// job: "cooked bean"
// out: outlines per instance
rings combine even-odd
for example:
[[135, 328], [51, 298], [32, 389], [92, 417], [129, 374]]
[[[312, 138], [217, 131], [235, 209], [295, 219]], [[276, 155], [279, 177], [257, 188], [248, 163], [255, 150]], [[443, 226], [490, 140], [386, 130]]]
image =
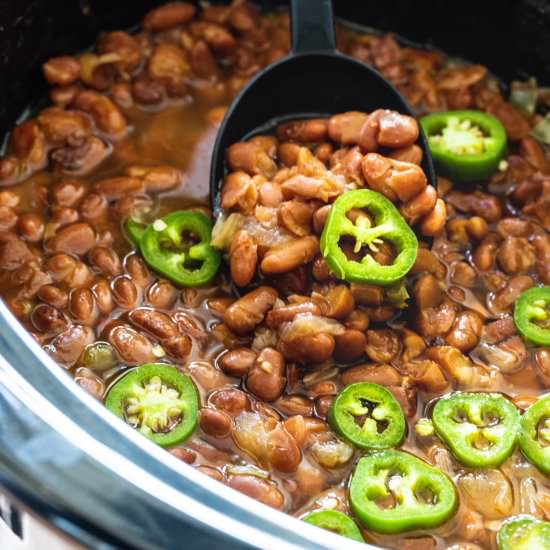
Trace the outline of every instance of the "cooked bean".
[[34, 308], [31, 314], [31, 322], [36, 329], [42, 333], [52, 336], [58, 334], [67, 328], [68, 324], [67, 321], [59, 309], [51, 305], [40, 304]]
[[167, 191], [179, 186], [183, 181], [183, 176], [178, 170], [170, 166], [161, 165], [155, 166], [150, 166], [132, 165], [126, 169], [126, 174], [132, 178], [141, 178], [145, 185], [145, 191], [149, 193], [155, 193]]
[[478, 269], [482, 271], [487, 271], [491, 269], [495, 261], [498, 248], [499, 240], [498, 236], [494, 233], [490, 233], [476, 248], [473, 253], [473, 262]]
[[473, 311], [463, 311], [456, 318], [450, 332], [446, 335], [445, 339], [448, 344], [457, 348], [463, 352], [469, 351], [477, 345], [480, 339], [483, 325], [483, 321], [480, 315]]
[[152, 307], [160, 309], [169, 309], [173, 307], [177, 299], [178, 291], [174, 286], [167, 281], [159, 280], [154, 283], [147, 289], [146, 296], [147, 301]]
[[121, 268], [122, 270], [120, 259], [113, 249], [101, 246], [95, 246], [90, 252], [89, 256], [91, 265], [101, 273], [106, 276], [115, 276], [121, 273]]
[[352, 293], [347, 285], [338, 285], [331, 288], [326, 294], [326, 299], [328, 303], [328, 308], [325, 316], [340, 320], [347, 318], [351, 313], [355, 307], [355, 301]]
[[122, 360], [129, 365], [137, 365], [149, 362], [155, 361], [156, 358], [153, 352], [153, 348], [152, 344], [146, 337], [127, 325], [119, 325], [111, 329], [108, 333], [108, 340], [112, 345]]
[[356, 145], [359, 140], [362, 128], [369, 116], [365, 113], [354, 111], [334, 115], [329, 119], [328, 126], [328, 133], [331, 140], [342, 145]]
[[247, 348], [238, 348], [233, 350], [232, 350], [225, 353], [218, 359], [218, 365], [227, 375], [238, 377], [245, 376], [252, 367], [256, 359], [257, 355], [255, 352]]
[[309, 313], [316, 315], [321, 313], [319, 306], [312, 302], [300, 302], [302, 303], [291, 304], [273, 309], [267, 313], [266, 320], [267, 326], [271, 329], [275, 329], [279, 327], [284, 323], [292, 321], [297, 315]]
[[127, 272], [136, 286], [143, 289], [148, 286], [151, 281], [151, 275], [143, 261], [138, 255], [132, 254], [126, 258], [125, 267]]
[[178, 329], [176, 325], [168, 315], [162, 312], [147, 308], [141, 307], [130, 311], [128, 315], [130, 322], [138, 328], [144, 330], [158, 339], [166, 339], [178, 335]]
[[423, 155], [422, 149], [418, 145], [414, 144], [404, 147], [395, 149], [388, 154], [389, 157], [399, 161], [407, 162], [420, 165], [422, 161]]
[[270, 179], [276, 172], [276, 166], [274, 162], [264, 150], [259, 146], [250, 142], [239, 142], [229, 147], [227, 151], [227, 161], [230, 168], [235, 171], [243, 171], [251, 175], [260, 174]]
[[92, 326], [97, 322], [98, 313], [94, 296], [91, 290], [80, 288], [72, 291], [69, 298], [69, 311], [74, 320], [78, 323], [88, 326]]
[[228, 485], [232, 488], [248, 496], [276, 509], [282, 509], [284, 505], [284, 496], [276, 487], [265, 480], [251, 475], [239, 475], [237, 476], [231, 476], [228, 481]]
[[286, 385], [285, 370], [285, 364], [282, 354], [271, 348], [264, 348], [257, 357], [252, 366], [248, 371], [246, 382], [248, 390], [259, 398], [265, 401], [275, 401], [282, 393]]
[[190, 21], [195, 13], [195, 8], [192, 4], [185, 2], [171, 2], [155, 8], [147, 13], [144, 17], [142, 23], [144, 29], [155, 32], [182, 25]]
[[68, 300], [68, 296], [66, 292], [62, 289], [54, 285], [47, 284], [39, 288], [37, 294], [37, 298], [46, 303], [54, 307], [59, 309], [63, 309], [67, 304]]
[[246, 230], [240, 230], [235, 236], [231, 243], [229, 252], [230, 260], [231, 277], [237, 286], [246, 286], [251, 282], [256, 272], [257, 260], [257, 245], [255, 241]]
[[280, 349], [285, 358], [289, 361], [305, 364], [311, 363], [312, 364], [321, 363], [330, 358], [334, 351], [335, 345], [334, 338], [332, 335], [321, 332], [314, 335], [307, 335], [294, 337], [280, 343]]
[[345, 369], [342, 373], [341, 379], [343, 384], [347, 385], [358, 382], [369, 382], [379, 384], [388, 387], [401, 385], [402, 378], [398, 371], [389, 365], [385, 364], [380, 365], [368, 363]]
[[88, 223], [75, 223], [66, 226], [57, 231], [55, 235], [46, 241], [46, 247], [49, 253], [54, 253], [61, 252], [78, 256], [84, 255], [92, 248], [95, 243], [96, 237], [94, 230]]
[[71, 84], [77, 80], [80, 73], [80, 64], [78, 60], [73, 57], [65, 56], [50, 59], [42, 66], [45, 78], [50, 84], [54, 84], [64, 86]]
[[244, 213], [249, 213], [255, 207], [258, 196], [258, 190], [252, 178], [245, 171], [237, 171], [227, 175], [222, 186], [221, 199], [221, 204], [222, 208], [227, 209], [235, 208]]
[[76, 362], [85, 348], [94, 342], [94, 333], [91, 328], [80, 325], [73, 325], [56, 336], [49, 345], [49, 354], [58, 362], [70, 366]]
[[335, 343], [334, 356], [337, 361], [346, 362], [352, 362], [358, 360], [364, 355], [367, 342], [367, 339], [364, 333], [358, 330], [352, 329], [346, 329], [343, 334], [334, 336]]
[[290, 167], [296, 165], [298, 160], [298, 155], [301, 147], [297, 143], [284, 142], [279, 144], [277, 152], [277, 155], [284, 165]]
[[207, 434], [217, 438], [225, 437], [229, 435], [231, 430], [231, 419], [227, 414], [222, 411], [206, 408], [201, 408], [199, 415], [199, 423], [202, 430]]
[[102, 315], [108, 315], [114, 308], [114, 302], [109, 281], [107, 279], [101, 278], [93, 285], [92, 290], [94, 294], [97, 307]]
[[269, 275], [284, 273], [292, 270], [304, 264], [311, 262], [316, 254], [319, 253], [319, 240], [313, 236], [306, 236], [291, 241], [282, 245], [270, 248], [262, 260], [260, 265], [263, 273]]
[[386, 158], [376, 153], [369, 153], [363, 157], [362, 165], [363, 175], [371, 188], [383, 194], [393, 201], [399, 200], [404, 201], [410, 200], [423, 191], [427, 184], [426, 176], [420, 167], [414, 164]]
[[400, 343], [398, 335], [394, 331], [387, 329], [379, 329], [375, 330], [367, 330], [367, 344], [365, 350], [370, 359], [376, 362], [383, 363], [389, 362], [396, 357], [400, 350]]
[[262, 286], [250, 292], [232, 304], [224, 314], [224, 323], [234, 332], [239, 335], [244, 335], [253, 331], [255, 327], [263, 321], [265, 315], [273, 306], [277, 297], [277, 293], [273, 288]]
[[296, 200], [284, 201], [280, 206], [277, 213], [279, 225], [297, 237], [302, 237], [311, 233], [311, 223], [313, 212], [312, 206]]
[[445, 197], [446, 201], [461, 212], [471, 213], [484, 219], [490, 223], [498, 222], [502, 216], [502, 207], [498, 197], [484, 193], [480, 191], [475, 191], [472, 193], [465, 193], [452, 190]]
[[115, 278], [111, 284], [112, 294], [115, 301], [122, 309], [131, 309], [137, 304], [139, 296], [137, 287], [132, 280], [126, 276], [122, 275]]
[[414, 118], [389, 110], [378, 109], [371, 113], [367, 119], [361, 130], [358, 143], [362, 150], [366, 152], [372, 152], [377, 150], [378, 146], [394, 148], [401, 148], [410, 146], [417, 140], [419, 133], [418, 124]]
[[519, 276], [512, 277], [503, 288], [496, 293], [492, 302], [495, 308], [500, 311], [505, 311], [511, 308], [511, 307], [516, 301], [520, 293], [527, 289], [532, 287], [535, 283], [531, 277], [526, 275], [517, 275]]
[[473, 287], [475, 284], [477, 276], [475, 271], [471, 265], [465, 262], [456, 262], [452, 264], [451, 278], [452, 282], [459, 285], [469, 288]]
[[121, 176], [100, 181], [95, 184], [95, 190], [104, 195], [109, 199], [118, 199], [127, 195], [133, 195], [143, 193], [145, 189], [145, 184], [143, 180], [133, 177], [127, 177]]
[[417, 306], [421, 309], [426, 309], [438, 306], [443, 301], [443, 292], [441, 283], [430, 273], [424, 273], [416, 281], [413, 291], [413, 297]]
[[496, 257], [501, 269], [506, 273], [512, 275], [527, 271], [535, 264], [535, 257], [533, 245], [525, 238], [521, 237], [514, 237], [508, 236], [500, 245]]
[[312, 413], [313, 409], [311, 400], [304, 396], [300, 395], [284, 395], [278, 398], [274, 404], [281, 412], [290, 417], [295, 415], [310, 416]]
[[78, 288], [87, 287], [91, 285], [93, 279], [93, 275], [90, 269], [83, 263], [64, 253], [60, 253], [53, 256], [48, 259], [45, 264], [47, 269], [55, 281], [64, 283], [71, 288]]
[[430, 360], [421, 360], [407, 363], [406, 368], [407, 375], [409, 375], [416, 385], [422, 390], [429, 393], [438, 393], [443, 392], [447, 388], [449, 384], [442, 372], [438, 364]]
[[280, 141], [293, 141], [301, 143], [308, 143], [324, 141], [328, 138], [328, 121], [325, 119], [308, 119], [306, 120], [289, 122], [278, 126], [277, 131], [277, 136]]
[[251, 405], [250, 400], [246, 393], [235, 388], [217, 390], [210, 395], [208, 401], [211, 404], [218, 409], [223, 411], [233, 417], [238, 416], [241, 412], [251, 410]]
[[27, 241], [35, 243], [40, 241], [43, 237], [45, 226], [43, 218], [39, 215], [31, 212], [27, 212], [20, 215], [17, 220], [17, 228], [22, 237]]

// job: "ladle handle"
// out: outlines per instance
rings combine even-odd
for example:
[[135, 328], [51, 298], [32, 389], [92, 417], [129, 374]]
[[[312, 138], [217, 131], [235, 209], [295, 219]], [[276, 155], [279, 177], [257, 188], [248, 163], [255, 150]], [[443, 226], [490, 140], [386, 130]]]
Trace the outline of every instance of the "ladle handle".
[[292, 0], [291, 5], [291, 19], [292, 51], [294, 54], [301, 53], [306, 53], [318, 51], [334, 51], [336, 47], [334, 22], [333, 17], [332, 0]]

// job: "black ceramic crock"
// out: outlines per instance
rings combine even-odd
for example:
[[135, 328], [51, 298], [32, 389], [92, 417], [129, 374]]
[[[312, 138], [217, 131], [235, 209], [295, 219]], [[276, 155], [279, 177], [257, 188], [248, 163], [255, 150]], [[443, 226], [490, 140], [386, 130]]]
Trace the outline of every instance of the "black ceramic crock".
[[[341, 539], [258, 504], [182, 464], [117, 421], [52, 362], [0, 302], [0, 489], [61, 531], [90, 548], [228, 549], [255, 548], [299, 549], [312, 548], [335, 549], [341, 546]], [[335, 0], [335, 13], [341, 19], [395, 33], [409, 41], [431, 45], [474, 62], [484, 64], [504, 81], [535, 76], [541, 84], [550, 85], [550, 0], [463, 0], [455, 2], [436, 0]], [[98, 32], [135, 26], [144, 13], [160, 2], [145, 0], [120, 1], [106, 0], [0, 0], [0, 143], [11, 127], [43, 97], [46, 88], [39, 65], [51, 56], [77, 51], [90, 46]], [[257, 4], [270, 9], [285, 3], [266, 0]]]

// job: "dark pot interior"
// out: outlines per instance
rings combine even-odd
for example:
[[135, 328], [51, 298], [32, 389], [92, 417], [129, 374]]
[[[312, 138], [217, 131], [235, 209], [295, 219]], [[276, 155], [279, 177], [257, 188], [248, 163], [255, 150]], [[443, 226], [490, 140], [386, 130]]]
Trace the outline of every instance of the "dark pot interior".
[[[377, 2], [370, 0], [334, 0], [335, 10], [339, 17], [384, 30], [393, 31], [410, 40], [425, 44], [431, 44], [448, 52], [484, 64], [505, 81], [535, 75], [541, 84], [550, 84], [550, 3], [546, 0], [465, 0], [459, 2], [392, 0]], [[130, 2], [113, 2], [109, 0], [66, 0], [62, 2], [49, 2], [45, 0], [3, 0], [0, 18], [0, 135], [4, 134], [14, 123], [27, 105], [38, 98], [45, 86], [38, 66], [49, 57], [87, 47], [99, 31], [132, 27], [146, 11], [160, 2], [152, 0], [134, 0]], [[276, 0], [264, 0], [257, 3], [267, 8], [271, 8], [289, 3]]]

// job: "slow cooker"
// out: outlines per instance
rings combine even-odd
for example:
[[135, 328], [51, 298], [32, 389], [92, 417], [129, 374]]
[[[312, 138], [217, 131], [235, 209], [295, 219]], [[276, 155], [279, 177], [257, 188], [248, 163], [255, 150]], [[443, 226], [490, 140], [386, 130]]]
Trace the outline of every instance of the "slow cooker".
[[[114, 417], [70, 379], [27, 334], [4, 305], [0, 303], [0, 549], [39, 548], [228, 548], [331, 549], [342, 548], [342, 539], [273, 510], [223, 486], [180, 462], [147, 441]], [[533, 76], [542, 84], [550, 83], [550, 3], [546, 0], [495, 0], [451, 2], [398, 0], [374, 1], [335, 0], [335, 13], [343, 21], [396, 33], [402, 40], [429, 45], [486, 66], [505, 81]], [[65, 0], [59, 3], [42, 0], [2, 0], [0, 14], [0, 137], [8, 131], [45, 93], [39, 65], [49, 57], [86, 48], [100, 30], [130, 28], [159, 1], [135, 0], [131, 3], [100, 0]], [[285, 3], [267, 0], [257, 3], [268, 9]], [[346, 548], [361, 546], [347, 541]]]

